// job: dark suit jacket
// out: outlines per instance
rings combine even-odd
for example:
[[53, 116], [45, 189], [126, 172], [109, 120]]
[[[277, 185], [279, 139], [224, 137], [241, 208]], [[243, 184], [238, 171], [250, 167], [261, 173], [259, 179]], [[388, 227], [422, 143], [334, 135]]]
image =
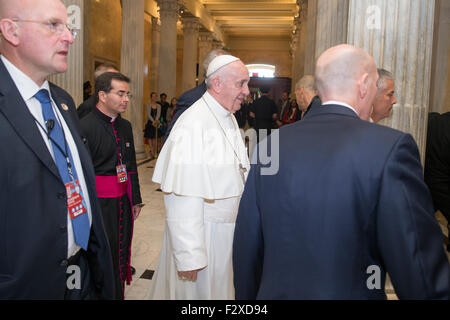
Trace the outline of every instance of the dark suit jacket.
[[254, 101], [249, 110], [255, 114], [255, 129], [271, 129], [275, 120], [273, 118], [273, 114], [277, 114], [277, 107], [274, 101], [267, 96], [268, 95], [263, 95], [258, 99]]
[[[279, 132], [279, 172], [275, 175], [261, 175], [262, 164], [252, 164], [240, 205], [235, 229], [233, 253], [234, 281], [237, 299], [385, 299], [384, 285], [386, 272], [390, 275], [398, 297], [409, 299], [449, 299], [450, 270], [448, 261], [443, 249], [443, 238], [434, 214], [430, 194], [423, 180], [419, 153], [415, 142], [409, 134], [360, 120], [354, 112], [342, 106], [328, 105], [312, 109], [302, 121], [282, 127]], [[376, 275], [381, 282], [379, 288], [368, 289], [367, 283], [377, 286]]]
[[[39, 131], [33, 118], [3, 63], [0, 61], [0, 181], [1, 188], [0, 197], [0, 299], [64, 299], [66, 287], [67, 251], [67, 205], [65, 187], [59, 175], [58, 170]], [[50, 83], [51, 94], [71, 131], [79, 153], [90, 198], [92, 213], [92, 227], [87, 255], [92, 276], [101, 296], [108, 299], [114, 296], [112, 265], [108, 242], [105, 234], [96, 196], [94, 172], [88, 152], [79, 133], [79, 125], [73, 100], [67, 92]], [[69, 112], [61, 109], [62, 102], [69, 107]]]
[[206, 87], [206, 83], [203, 81], [200, 85], [182, 94], [177, 101], [177, 105], [175, 113], [169, 125], [165, 135], [165, 140], [168, 137], [175, 123], [180, 116], [185, 111], [193, 104], [202, 97], [207, 90]]
[[450, 113], [446, 113], [441, 115], [437, 114], [430, 114], [428, 123], [427, 140], [425, 166], [424, 177], [425, 175], [425, 181], [430, 189], [434, 204], [436, 210], [440, 210], [444, 214], [448, 221], [450, 221]]
[[91, 112], [96, 106], [95, 99], [95, 95], [91, 95], [89, 98], [82, 103], [80, 105], [77, 110], [78, 118], [81, 119]]

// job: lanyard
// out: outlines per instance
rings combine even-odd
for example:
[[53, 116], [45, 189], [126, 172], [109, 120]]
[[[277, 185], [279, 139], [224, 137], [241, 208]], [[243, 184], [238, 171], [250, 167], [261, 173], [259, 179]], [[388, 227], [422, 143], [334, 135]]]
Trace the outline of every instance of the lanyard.
[[[72, 167], [70, 160], [68, 149], [68, 146], [64, 130], [63, 131], [63, 126], [61, 125], [61, 121], [57, 112], [56, 113], [54, 112], [57, 118], [57, 120], [61, 128], [63, 134], [64, 142], [64, 151], [62, 148], [50, 135], [50, 133], [53, 128], [55, 124], [51, 125], [48, 126], [51, 128], [45, 129], [42, 125], [32, 114], [32, 116], [35, 121], [39, 126], [45, 133], [46, 134], [48, 139], [54, 144], [63, 155], [66, 159], [68, 169], [68, 173], [71, 180], [75, 181], [73, 174]], [[52, 119], [50, 119], [46, 121], [50, 123], [52, 123], [48, 121], [55, 121]], [[53, 102], [52, 105], [51, 103], [53, 110]]]

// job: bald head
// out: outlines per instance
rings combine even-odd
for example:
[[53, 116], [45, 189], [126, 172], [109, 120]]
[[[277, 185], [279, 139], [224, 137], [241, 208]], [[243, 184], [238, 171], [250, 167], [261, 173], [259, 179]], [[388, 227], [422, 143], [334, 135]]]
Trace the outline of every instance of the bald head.
[[352, 106], [358, 113], [361, 118], [368, 119], [370, 115], [371, 104], [376, 93], [376, 82], [378, 78], [376, 65], [372, 57], [365, 50], [349, 45], [346, 44], [333, 47], [325, 51], [319, 58], [317, 62], [315, 77], [317, 90], [323, 102], [332, 100], [344, 102]]

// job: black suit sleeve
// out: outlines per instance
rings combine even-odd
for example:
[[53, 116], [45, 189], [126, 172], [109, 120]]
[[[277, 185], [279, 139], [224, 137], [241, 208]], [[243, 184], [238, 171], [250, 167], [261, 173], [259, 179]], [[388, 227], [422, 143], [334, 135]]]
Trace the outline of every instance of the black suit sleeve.
[[450, 114], [438, 115], [431, 115], [430, 113], [428, 126], [426, 151], [425, 168], [424, 177], [425, 175], [425, 181], [430, 189], [434, 205], [436, 210], [440, 210], [444, 214], [448, 221], [450, 221]]
[[263, 240], [260, 213], [257, 194], [259, 171], [258, 165], [252, 165], [240, 203], [235, 229], [233, 247], [233, 266], [234, 276], [235, 296], [236, 300], [256, 300], [261, 280], [263, 260]]
[[383, 171], [378, 204], [376, 211], [377, 239], [379, 250], [387, 271], [391, 277], [397, 296], [401, 299], [449, 299], [449, 292], [450, 270], [448, 261], [443, 248], [443, 237], [439, 226], [434, 216], [430, 194], [423, 180], [419, 152], [413, 139], [409, 134], [402, 136], [393, 148], [385, 164]]

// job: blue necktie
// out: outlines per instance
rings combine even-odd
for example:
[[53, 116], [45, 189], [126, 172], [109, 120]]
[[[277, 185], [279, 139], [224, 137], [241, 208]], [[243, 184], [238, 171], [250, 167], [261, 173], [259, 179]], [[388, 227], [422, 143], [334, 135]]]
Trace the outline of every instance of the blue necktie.
[[[43, 118], [46, 123], [52, 123], [48, 121], [53, 121], [53, 127], [48, 125], [47, 126], [49, 133], [52, 149], [54, 154], [57, 167], [64, 184], [71, 182], [72, 180], [69, 174], [68, 165], [65, 154], [69, 156], [74, 181], [78, 179], [76, 171], [70, 150], [67, 144], [61, 127], [55, 116], [51, 103], [48, 90], [42, 88], [34, 97], [41, 103]], [[78, 216], [72, 220], [72, 224], [76, 243], [86, 250], [88, 245], [90, 229], [88, 214], [86, 211], [85, 213]], [[87, 208], [83, 197], [83, 204], [87, 210]]]

